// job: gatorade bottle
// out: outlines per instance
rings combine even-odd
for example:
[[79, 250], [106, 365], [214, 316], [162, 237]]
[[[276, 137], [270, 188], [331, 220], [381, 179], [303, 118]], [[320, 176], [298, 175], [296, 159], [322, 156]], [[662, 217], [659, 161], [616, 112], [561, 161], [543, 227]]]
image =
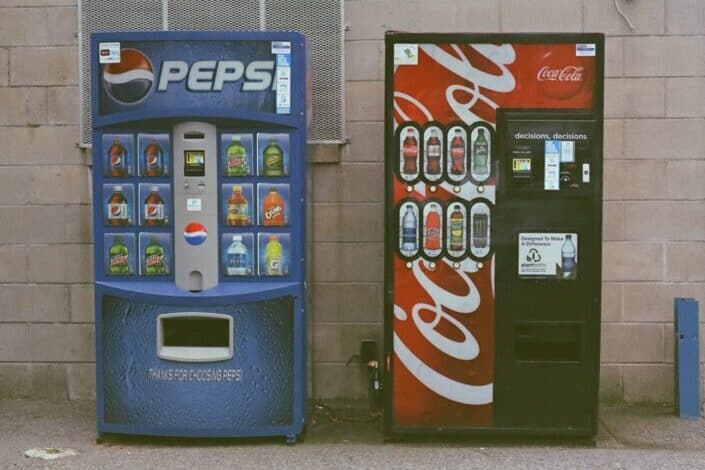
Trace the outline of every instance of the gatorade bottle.
[[232, 189], [232, 193], [227, 202], [227, 215], [226, 222], [228, 226], [242, 226], [250, 224], [249, 209], [249, 205], [247, 200], [242, 193], [242, 185], [234, 185]]
[[167, 275], [165, 252], [164, 248], [155, 237], [151, 237], [150, 242], [145, 249], [145, 270], [144, 275]]
[[245, 176], [249, 174], [246, 148], [241, 144], [241, 140], [239, 136], [232, 136], [232, 142], [226, 151], [226, 176], [232, 177], [233, 176]]
[[449, 249], [453, 251], [460, 251], [464, 249], [465, 229], [465, 222], [464, 217], [460, 209], [460, 205], [455, 205], [450, 217], [450, 235]]
[[233, 235], [232, 239], [232, 243], [227, 250], [227, 260], [226, 271], [229, 276], [242, 275], [248, 275], [248, 251], [246, 247], [242, 242], [242, 235]]
[[278, 275], [283, 275], [283, 249], [279, 239], [278, 235], [271, 235], [265, 249], [265, 271], [267, 275], [277, 276]]
[[129, 252], [127, 247], [124, 243], [123, 236], [116, 236], [112, 245], [109, 250], [109, 265], [108, 270], [110, 275], [126, 275], [130, 274], [129, 257]]

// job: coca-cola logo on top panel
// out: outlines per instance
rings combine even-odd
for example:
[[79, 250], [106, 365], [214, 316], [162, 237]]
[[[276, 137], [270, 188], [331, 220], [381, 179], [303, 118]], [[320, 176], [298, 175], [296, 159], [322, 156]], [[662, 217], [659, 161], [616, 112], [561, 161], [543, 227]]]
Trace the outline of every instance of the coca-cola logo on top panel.
[[576, 57], [575, 52], [567, 48], [551, 50], [544, 55], [536, 73], [536, 79], [543, 93], [547, 96], [556, 99], [566, 99], [574, 96], [585, 86], [590, 71], [587, 62], [583, 57]]

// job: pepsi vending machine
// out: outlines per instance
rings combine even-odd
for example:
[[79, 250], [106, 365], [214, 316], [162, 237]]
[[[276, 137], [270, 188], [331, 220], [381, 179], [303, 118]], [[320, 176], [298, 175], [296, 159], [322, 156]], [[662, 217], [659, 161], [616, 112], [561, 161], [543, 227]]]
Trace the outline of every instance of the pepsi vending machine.
[[604, 40], [601, 34], [386, 34], [386, 212], [387, 220], [385, 274], [386, 434], [391, 435], [422, 433], [533, 434], [588, 437], [596, 434], [600, 338], [602, 147]]
[[147, 32], [141, 33], [97, 33], [91, 37], [95, 309], [97, 387], [97, 425], [99, 434], [108, 433], [214, 437], [281, 435], [294, 443], [305, 423], [305, 226], [306, 62], [303, 36], [297, 33], [251, 32]]

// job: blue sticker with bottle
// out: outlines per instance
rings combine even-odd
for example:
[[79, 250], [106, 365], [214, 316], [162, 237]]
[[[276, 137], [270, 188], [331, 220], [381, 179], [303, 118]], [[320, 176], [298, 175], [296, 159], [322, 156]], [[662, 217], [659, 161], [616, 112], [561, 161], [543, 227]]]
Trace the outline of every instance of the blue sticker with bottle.
[[104, 260], [105, 274], [108, 276], [129, 276], [135, 274], [135, 236], [131, 233], [106, 233], [104, 236]]
[[283, 276], [288, 275], [290, 258], [290, 234], [286, 233], [258, 233], [258, 272], [260, 276]]
[[134, 224], [134, 186], [131, 184], [103, 184], [103, 213], [104, 225], [109, 226], [130, 226]]
[[223, 272], [225, 276], [249, 276], [253, 274], [254, 242], [254, 237], [252, 233], [226, 233], [222, 235], [222, 260]]
[[134, 140], [132, 134], [103, 134], [102, 139], [102, 150], [103, 176], [114, 178], [129, 177], [133, 175]]
[[170, 164], [171, 160], [171, 152], [169, 134], [140, 133], [137, 138], [138, 142], [138, 168], [139, 176], [144, 177], [165, 177], [169, 175]]

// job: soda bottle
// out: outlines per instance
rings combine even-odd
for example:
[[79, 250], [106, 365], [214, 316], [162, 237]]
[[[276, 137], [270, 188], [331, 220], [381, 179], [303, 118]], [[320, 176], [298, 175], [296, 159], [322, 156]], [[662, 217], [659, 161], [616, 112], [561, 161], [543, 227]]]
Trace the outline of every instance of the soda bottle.
[[227, 202], [227, 216], [226, 223], [230, 226], [242, 226], [250, 224], [249, 209], [249, 205], [247, 200], [243, 194], [241, 185], [234, 185], [232, 189], [232, 193]]
[[404, 140], [402, 148], [403, 164], [402, 173], [408, 175], [416, 175], [418, 171], [417, 163], [418, 159], [418, 143], [413, 129], [409, 128], [407, 131], [407, 135]]
[[414, 252], [417, 248], [417, 220], [411, 205], [410, 204], [406, 206], [406, 211], [402, 219], [402, 250], [408, 252]]
[[576, 265], [575, 256], [576, 258], [576, 248], [572, 241], [572, 236], [569, 234], [567, 234], [563, 245], [561, 249], [562, 265], [562, 274], [564, 278], [570, 278], [574, 276]]
[[128, 157], [126, 148], [121, 143], [118, 139], [114, 139], [113, 144], [107, 149], [108, 167], [109, 165], [108, 174], [111, 177], [128, 177], [127, 157]]
[[272, 139], [265, 148], [263, 152], [263, 176], [284, 176], [284, 157], [283, 152], [276, 140]]
[[482, 176], [489, 174], [489, 164], [488, 143], [485, 137], [485, 130], [481, 128], [478, 131], [478, 135], [473, 144], [472, 155], [474, 174]]
[[129, 224], [128, 207], [127, 199], [122, 192], [123, 188], [120, 184], [113, 187], [113, 192], [108, 201], [108, 225], [116, 225], [120, 226]]
[[488, 214], [477, 213], [472, 216], [473, 230], [473, 245], [475, 248], [482, 249], [486, 248], [488, 244]]
[[159, 194], [159, 187], [155, 185], [150, 187], [150, 192], [144, 202], [144, 221], [146, 226], [153, 226], [164, 225], [166, 222], [164, 201]]
[[440, 162], [441, 156], [441, 143], [439, 138], [435, 129], [431, 129], [429, 132], [430, 136], [426, 144], [426, 157], [427, 161], [426, 170], [428, 175], [441, 175], [441, 166]]
[[465, 171], [465, 142], [460, 129], [456, 129], [450, 146], [451, 164], [450, 172], [454, 175], [462, 175]]
[[242, 235], [233, 235], [232, 240], [232, 244], [228, 247], [227, 252], [226, 271], [229, 276], [242, 275], [248, 275], [248, 251], [246, 247], [242, 242]]
[[461, 251], [464, 247], [464, 217], [460, 209], [460, 205], [456, 203], [450, 217], [450, 230], [449, 228], [450, 236], [449, 249], [453, 251]]
[[161, 245], [155, 237], [151, 237], [150, 242], [145, 249], [145, 275], [166, 275], [167, 271], [164, 247]]
[[122, 236], [115, 236], [113, 243], [109, 250], [109, 275], [126, 275], [130, 274], [129, 255], [128, 247], [124, 243]]
[[263, 200], [263, 211], [262, 224], [265, 226], [281, 226], [286, 225], [284, 201], [276, 189], [271, 189]]
[[145, 172], [144, 176], [155, 177], [164, 176], [164, 172], [163, 149], [155, 139], [152, 139], [149, 144], [145, 148], [143, 153], [144, 161], [144, 166]]
[[242, 144], [239, 136], [233, 136], [232, 141], [226, 151], [226, 176], [232, 177], [233, 176], [245, 176], [249, 174], [246, 148]]
[[269, 240], [265, 248], [265, 270], [267, 275], [283, 275], [283, 249], [279, 239], [278, 235], [270, 235]]
[[441, 222], [439, 209], [437, 208], [437, 204], [431, 204], [431, 210], [426, 214], [425, 228], [424, 249], [432, 251], [441, 249], [440, 230]]

